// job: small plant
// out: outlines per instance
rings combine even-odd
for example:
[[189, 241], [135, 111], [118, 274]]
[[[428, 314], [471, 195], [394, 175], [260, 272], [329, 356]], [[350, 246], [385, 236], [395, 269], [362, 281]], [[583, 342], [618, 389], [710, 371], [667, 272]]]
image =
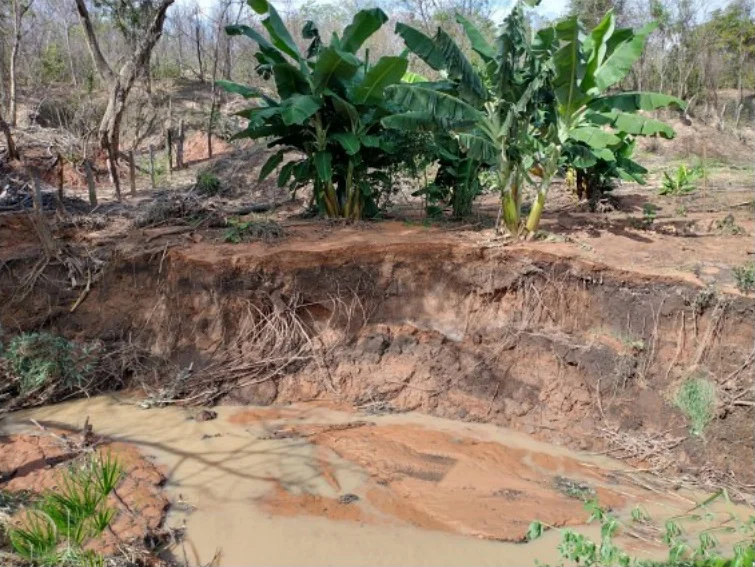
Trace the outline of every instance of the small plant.
[[43, 567], [63, 565], [79, 566], [83, 565], [94, 566], [103, 564], [102, 558], [90, 550], [83, 549], [87, 542], [107, 529], [115, 514], [115, 510], [107, 506], [107, 498], [115, 489], [122, 475], [122, 470], [117, 461], [109, 455], [92, 458], [78, 468], [71, 468], [65, 472], [58, 489], [48, 493], [21, 518], [20, 523], [8, 531], [11, 547], [17, 555], [35, 565]]
[[659, 191], [659, 195], [664, 195], [676, 196], [688, 194], [695, 191], [696, 187], [694, 182], [701, 176], [701, 172], [699, 168], [693, 168], [689, 169], [685, 164], [681, 164], [671, 176], [668, 172], [664, 172], [663, 176], [662, 185]]
[[283, 229], [277, 222], [265, 219], [242, 221], [240, 219], [229, 218], [226, 222], [228, 227], [225, 232], [223, 238], [225, 242], [237, 244], [243, 241], [256, 240], [270, 241], [282, 237], [284, 233]]
[[57, 381], [62, 381], [64, 389], [71, 389], [83, 387], [92, 368], [88, 361], [89, 357], [89, 350], [59, 336], [41, 331], [41, 333], [24, 333], [13, 338], [2, 355], [10, 364], [11, 371], [18, 377], [20, 393], [25, 396]]
[[198, 193], [208, 196], [212, 196], [217, 195], [222, 192], [222, 184], [220, 180], [216, 175], [209, 171], [203, 170], [198, 173], [195, 186]]
[[[699, 519], [698, 514], [670, 519], [665, 523], [662, 540], [668, 550], [667, 560], [656, 561], [634, 557], [614, 543], [614, 539], [626, 526], [617, 518], [598, 506], [594, 501], [587, 501], [584, 506], [590, 513], [589, 523], [595, 521], [600, 523], [600, 542], [569, 529], [561, 529], [561, 543], [557, 546], [561, 558], [569, 564], [600, 567], [751, 567], [755, 559], [755, 542], [752, 518], [746, 522], [738, 521], [738, 526], [726, 525], [704, 529], [697, 535], [697, 541], [687, 540], [678, 520], [682, 519], [693, 520]], [[736, 544], [728, 555], [721, 555], [718, 550], [718, 540], [714, 535], [716, 531], [739, 532], [746, 538]], [[527, 535], [529, 541], [536, 539], [552, 526], [536, 521], [531, 523]], [[632, 521], [650, 522], [649, 517], [643, 513], [636, 518], [633, 512]], [[724, 490], [711, 497], [707, 503], [726, 494]], [[734, 524], [735, 517], [730, 517], [724, 524]]]
[[657, 216], [658, 207], [651, 203], [646, 203], [643, 207], [643, 223], [646, 227], [650, 227], [654, 222]]
[[687, 217], [688, 213], [688, 211], [686, 207], [682, 205], [677, 208], [675, 212], [677, 216], [682, 217]]
[[716, 221], [715, 225], [718, 232], [724, 235], [738, 236], [746, 234], [746, 230], [737, 224], [733, 215], [730, 214], [720, 220]]
[[733, 267], [733, 273], [735, 280], [737, 289], [741, 292], [747, 294], [752, 293], [755, 289], [755, 262], [750, 261], [741, 266]]
[[704, 429], [715, 416], [716, 400], [716, 392], [714, 384], [703, 376], [688, 378], [681, 386], [675, 396], [675, 405], [683, 412], [690, 422], [690, 432], [694, 435], [702, 435]]

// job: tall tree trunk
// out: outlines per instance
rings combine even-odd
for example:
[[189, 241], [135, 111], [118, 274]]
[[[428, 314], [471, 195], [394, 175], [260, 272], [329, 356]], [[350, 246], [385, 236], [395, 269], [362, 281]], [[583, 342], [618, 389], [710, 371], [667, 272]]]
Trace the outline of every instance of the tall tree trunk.
[[17, 123], [17, 70], [16, 70], [18, 54], [21, 40], [20, 28], [17, 28], [14, 37], [11, 53], [9, 68], [9, 118], [11, 127], [16, 127]]
[[69, 66], [73, 84], [75, 88], [78, 88], [78, 80], [77, 80], [74, 62], [71, 46], [70, 39], [70, 26], [66, 25], [65, 37], [66, 41], [66, 46], [68, 57]]
[[195, 26], [195, 36], [196, 50], [198, 65], [199, 70], [198, 75], [200, 82], [204, 82], [204, 72], [202, 56], [201, 49], [201, 30], [198, 20]]

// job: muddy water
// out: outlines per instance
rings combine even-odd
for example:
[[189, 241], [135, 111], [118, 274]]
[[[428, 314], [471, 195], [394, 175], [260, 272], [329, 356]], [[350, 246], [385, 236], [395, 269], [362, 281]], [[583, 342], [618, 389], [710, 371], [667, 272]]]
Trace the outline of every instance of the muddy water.
[[[459, 423], [416, 414], [370, 416], [309, 404], [278, 408], [217, 408], [218, 419], [199, 422], [185, 408], [143, 409], [125, 400], [103, 397], [16, 413], [5, 422], [4, 430], [23, 431], [31, 417], [50, 426], [81, 427], [88, 416], [97, 433], [135, 444], [163, 468], [169, 480], [166, 490], [174, 505], [167, 522], [188, 529], [184, 552], [192, 564], [208, 563], [219, 549], [222, 555], [221, 565], [534, 565], [535, 561], [555, 562], [559, 535], [555, 529], [533, 543], [519, 544], [530, 521], [537, 518], [555, 526], [571, 526], [597, 537], [594, 526], [583, 527], [586, 517], [579, 500], [586, 490], [626, 517], [632, 504], [640, 503], [658, 519], [681, 513], [695, 505], [694, 494], [663, 495], [627, 481], [621, 463], [537, 442], [525, 435], [488, 425]], [[644, 545], [640, 553], [654, 554], [653, 546]]]

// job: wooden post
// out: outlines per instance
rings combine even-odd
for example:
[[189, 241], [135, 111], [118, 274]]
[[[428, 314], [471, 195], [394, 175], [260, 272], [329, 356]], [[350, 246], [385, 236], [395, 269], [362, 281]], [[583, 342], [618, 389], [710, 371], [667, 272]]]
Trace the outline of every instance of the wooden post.
[[136, 195], [136, 176], [135, 157], [133, 149], [129, 151], [129, 172], [130, 192], [130, 196], [135, 197]]
[[167, 156], [167, 171], [168, 179], [171, 179], [172, 175], [172, 98], [169, 98], [168, 112], [168, 116], [166, 126], [166, 130], [165, 149]]
[[214, 120], [215, 115], [216, 103], [216, 89], [214, 81], [213, 84], [211, 104], [211, 107], [208, 122], [207, 137], [208, 159], [212, 159], [213, 155], [212, 140]]
[[58, 198], [61, 204], [62, 204], [64, 196], [64, 170], [65, 164], [63, 156], [58, 152], [57, 155], [58, 172], [57, 173], [57, 182]]
[[149, 150], [150, 172], [151, 182], [151, 186], [153, 190], [156, 188], [155, 173], [155, 165], [154, 150], [154, 146], [150, 143]]
[[169, 127], [166, 132], [165, 146], [165, 150], [167, 157], [167, 173], [169, 180], [172, 176], [172, 133]]
[[183, 169], [184, 165], [183, 161], [184, 141], [184, 122], [182, 118], [179, 121], [177, 137], [176, 146], [176, 169]]
[[84, 159], [83, 165], [85, 172], [87, 185], [88, 189], [89, 201], [91, 207], [96, 207], [98, 203], [97, 198], [95, 182], [93, 173], [91, 165], [89, 159]]

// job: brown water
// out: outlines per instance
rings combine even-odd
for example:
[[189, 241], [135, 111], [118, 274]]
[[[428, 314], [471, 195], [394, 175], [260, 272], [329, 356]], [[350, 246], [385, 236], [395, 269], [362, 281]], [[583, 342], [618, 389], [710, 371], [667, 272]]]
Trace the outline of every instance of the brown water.
[[[163, 467], [169, 480], [166, 490], [174, 506], [167, 523], [187, 528], [185, 552], [193, 566], [209, 562], [218, 549], [222, 554], [221, 565], [534, 565], [535, 561], [556, 562], [559, 533], [554, 529], [532, 543], [518, 543], [531, 520], [539, 519], [556, 526], [573, 526], [597, 538], [597, 526], [583, 526], [586, 516], [574, 487], [585, 486], [626, 519], [633, 505], [640, 504], [657, 520], [687, 511], [704, 496], [681, 492], [668, 494], [642, 488], [617, 471], [627, 470], [621, 463], [602, 457], [586, 455], [536, 441], [527, 435], [488, 425], [455, 422], [418, 414], [369, 416], [308, 404], [276, 409], [219, 407], [216, 420], [197, 422], [188, 410], [173, 407], [145, 410], [130, 402], [101, 397], [16, 413], [6, 421], [6, 430], [23, 431], [30, 416], [44, 423], [81, 427], [88, 416], [97, 433], [135, 444]], [[640, 554], [656, 555], [659, 550], [647, 542], [626, 540]], [[337, 498], [353, 494], [359, 499], [348, 503]], [[746, 517], [748, 510], [737, 510]]]

